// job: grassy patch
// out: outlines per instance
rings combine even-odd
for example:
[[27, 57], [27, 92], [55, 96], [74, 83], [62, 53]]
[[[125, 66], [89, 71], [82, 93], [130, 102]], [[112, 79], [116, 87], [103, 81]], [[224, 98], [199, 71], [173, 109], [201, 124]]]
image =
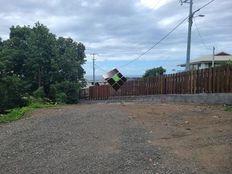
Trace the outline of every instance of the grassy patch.
[[23, 117], [25, 113], [30, 112], [38, 108], [45, 108], [55, 106], [51, 104], [49, 104], [38, 102], [34, 102], [32, 103], [28, 106], [27, 106], [20, 108], [16, 108], [11, 110], [6, 114], [0, 115], [0, 123], [4, 123], [14, 121], [19, 119]]
[[232, 112], [232, 105], [225, 105], [224, 108], [225, 111]]

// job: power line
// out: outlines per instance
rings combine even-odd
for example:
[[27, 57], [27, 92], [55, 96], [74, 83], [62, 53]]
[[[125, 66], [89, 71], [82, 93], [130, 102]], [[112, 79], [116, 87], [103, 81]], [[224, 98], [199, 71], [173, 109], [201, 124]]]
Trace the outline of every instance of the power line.
[[98, 69], [99, 69], [105, 73], [108, 72], [106, 70], [102, 68], [98, 65], [95, 63], [95, 65], [97, 68]]
[[155, 47], [158, 45], [172, 33], [182, 24], [189, 18], [187, 17], [185, 18], [179, 23], [170, 31], [157, 42], [147, 50], [138, 56], [134, 59], [123, 65], [120, 67], [124, 67], [132, 63], [140, 58], [146, 54], [150, 51]]
[[212, 0], [210, 1], [201, 7], [197, 10], [195, 12], [199, 11], [204, 8], [216, 0]]
[[[155, 47], [158, 45], [172, 33], [182, 24], [190, 17], [188, 16], [185, 18], [179, 23], [169, 32], [157, 42], [151, 47], [147, 50], [134, 59], [130, 61], [126, 64], [125, 64], [120, 67], [124, 67], [132, 63], [140, 58], [146, 54], [150, 51]], [[197, 12], [204, 8], [216, 0], [212, 0], [210, 1], [199, 8], [192, 13], [193, 16], [196, 12]]]
[[[144, 52], [139, 55], [138, 56], [127, 63], [121, 66], [121, 68], [125, 67], [139, 59], [150, 51], [155, 47], [158, 45], [164, 40], [171, 34], [181, 25], [190, 17], [188, 16], [185, 18], [179, 23], [171, 30], [157, 42], [152, 46]], [[204, 8], [216, 0], [212, 0], [210, 1], [199, 8], [192, 13], [192, 16], [197, 12]], [[104, 69], [99, 66], [96, 66], [100, 69], [105, 72], [107, 72]]]
[[202, 44], [206, 49], [210, 50], [212, 49], [208, 46], [207, 45], [203, 38], [201, 34], [198, 26], [195, 19], [194, 20], [195, 28], [196, 28], [198, 35], [202, 43]]
[[157, 0], [157, 1], [153, 8], [155, 8], [159, 5], [162, 0]]
[[[104, 72], [108, 72], [102, 68], [98, 65], [96, 64], [96, 60], [95, 56], [100, 54], [92, 53], [86, 53], [86, 55], [92, 56], [91, 60], [92, 58], [91, 62], [92, 60], [93, 72], [97, 69], [98, 69]], [[94, 74], [96, 73], [93, 73], [93, 76], [96, 76]]]

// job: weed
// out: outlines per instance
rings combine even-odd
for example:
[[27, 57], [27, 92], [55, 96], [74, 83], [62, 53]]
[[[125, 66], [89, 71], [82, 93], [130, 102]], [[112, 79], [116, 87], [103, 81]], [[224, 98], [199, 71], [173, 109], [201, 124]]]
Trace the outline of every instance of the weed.
[[224, 108], [225, 111], [232, 112], [232, 105], [225, 105]]
[[33, 102], [29, 105], [21, 108], [15, 108], [11, 110], [9, 110], [7, 114], [4, 114], [0, 115], [0, 123], [4, 123], [13, 121], [17, 120], [21, 118], [26, 114], [24, 113], [30, 112], [36, 109], [41, 108], [45, 108], [55, 106], [53, 105], [48, 103], [34, 102]]

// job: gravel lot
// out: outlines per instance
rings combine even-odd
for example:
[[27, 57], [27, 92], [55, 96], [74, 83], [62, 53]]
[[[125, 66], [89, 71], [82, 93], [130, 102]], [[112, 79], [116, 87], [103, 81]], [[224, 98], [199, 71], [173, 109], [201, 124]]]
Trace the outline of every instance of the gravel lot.
[[[71, 173], [116, 173], [147, 174], [214, 173], [232, 173], [232, 156], [231, 152], [232, 136], [231, 132], [232, 114], [225, 112], [219, 107], [210, 108], [206, 106], [182, 105], [163, 105], [135, 104], [131, 103], [125, 104], [88, 104], [66, 106], [51, 109], [41, 109], [27, 115], [25, 118], [18, 121], [6, 124], [0, 124], [0, 174], [15, 174], [54, 173], [58, 174]], [[210, 119], [201, 121], [201, 125], [196, 122], [203, 116]], [[213, 161], [216, 156], [209, 154], [214, 154], [218, 155], [219, 160]], [[213, 128], [217, 129], [219, 133], [215, 134]], [[204, 154], [203, 157], [199, 154]]]

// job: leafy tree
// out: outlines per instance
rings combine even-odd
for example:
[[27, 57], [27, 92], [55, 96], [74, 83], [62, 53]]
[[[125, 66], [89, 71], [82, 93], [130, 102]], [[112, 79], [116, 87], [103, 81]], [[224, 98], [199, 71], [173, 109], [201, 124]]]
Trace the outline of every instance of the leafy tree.
[[[56, 96], [60, 96], [61, 100], [63, 97], [67, 103], [74, 103], [78, 101], [78, 89], [85, 84], [84, 75], [85, 72], [82, 66], [85, 62], [85, 46], [81, 43], [76, 42], [69, 38], [57, 37], [49, 31], [47, 27], [37, 22], [32, 28], [29, 26], [12, 26], [10, 29], [10, 34], [9, 39], [2, 41], [0, 37], [0, 98], [12, 104], [1, 106], [3, 110], [14, 106], [12, 105], [18, 106], [19, 98], [28, 93], [28, 94], [48, 98], [54, 101], [56, 100]], [[11, 102], [11, 94], [15, 94], [15, 98], [18, 102]], [[20, 85], [23, 90], [18, 90]], [[9, 91], [15, 89], [15, 93]], [[62, 85], [65, 85], [65, 88], [61, 88]], [[4, 85], [8, 83], [8, 86]]]
[[56, 39], [54, 34], [50, 33], [48, 28], [40, 23], [36, 23], [34, 27], [33, 26], [32, 31], [29, 38], [28, 39], [28, 53], [27, 60], [25, 66], [27, 70], [27, 74], [28, 80], [32, 81], [34, 86], [33, 85], [34, 89], [41, 87], [43, 87], [44, 91], [46, 97], [49, 97], [50, 87], [50, 86], [52, 82], [52, 60], [54, 60], [56, 56], [55, 48], [56, 44]]
[[145, 74], [143, 75], [144, 79], [146, 77], [155, 77], [161, 75], [162, 75], [167, 71], [161, 66], [159, 67], [146, 70]]
[[53, 63], [53, 66], [56, 70], [53, 77], [55, 81], [60, 82], [65, 81], [63, 80], [75, 82], [80, 82], [80, 80], [83, 85], [84, 83], [84, 78], [83, 76], [85, 72], [81, 65], [85, 63], [85, 47], [82, 43], [78, 43], [74, 42], [71, 38], [66, 39], [61, 37], [57, 40], [57, 47], [58, 55]]
[[5, 73], [10, 74], [16, 74], [20, 76], [20, 77], [24, 77], [24, 72], [25, 68], [23, 67], [26, 59], [26, 56], [28, 44], [27, 44], [26, 40], [30, 33], [30, 29], [27, 27], [18, 27], [20, 26], [14, 27], [14, 26], [10, 28], [10, 38], [7, 40], [3, 42], [3, 49], [0, 55], [1, 61], [3, 61], [6, 67], [5, 68]]

